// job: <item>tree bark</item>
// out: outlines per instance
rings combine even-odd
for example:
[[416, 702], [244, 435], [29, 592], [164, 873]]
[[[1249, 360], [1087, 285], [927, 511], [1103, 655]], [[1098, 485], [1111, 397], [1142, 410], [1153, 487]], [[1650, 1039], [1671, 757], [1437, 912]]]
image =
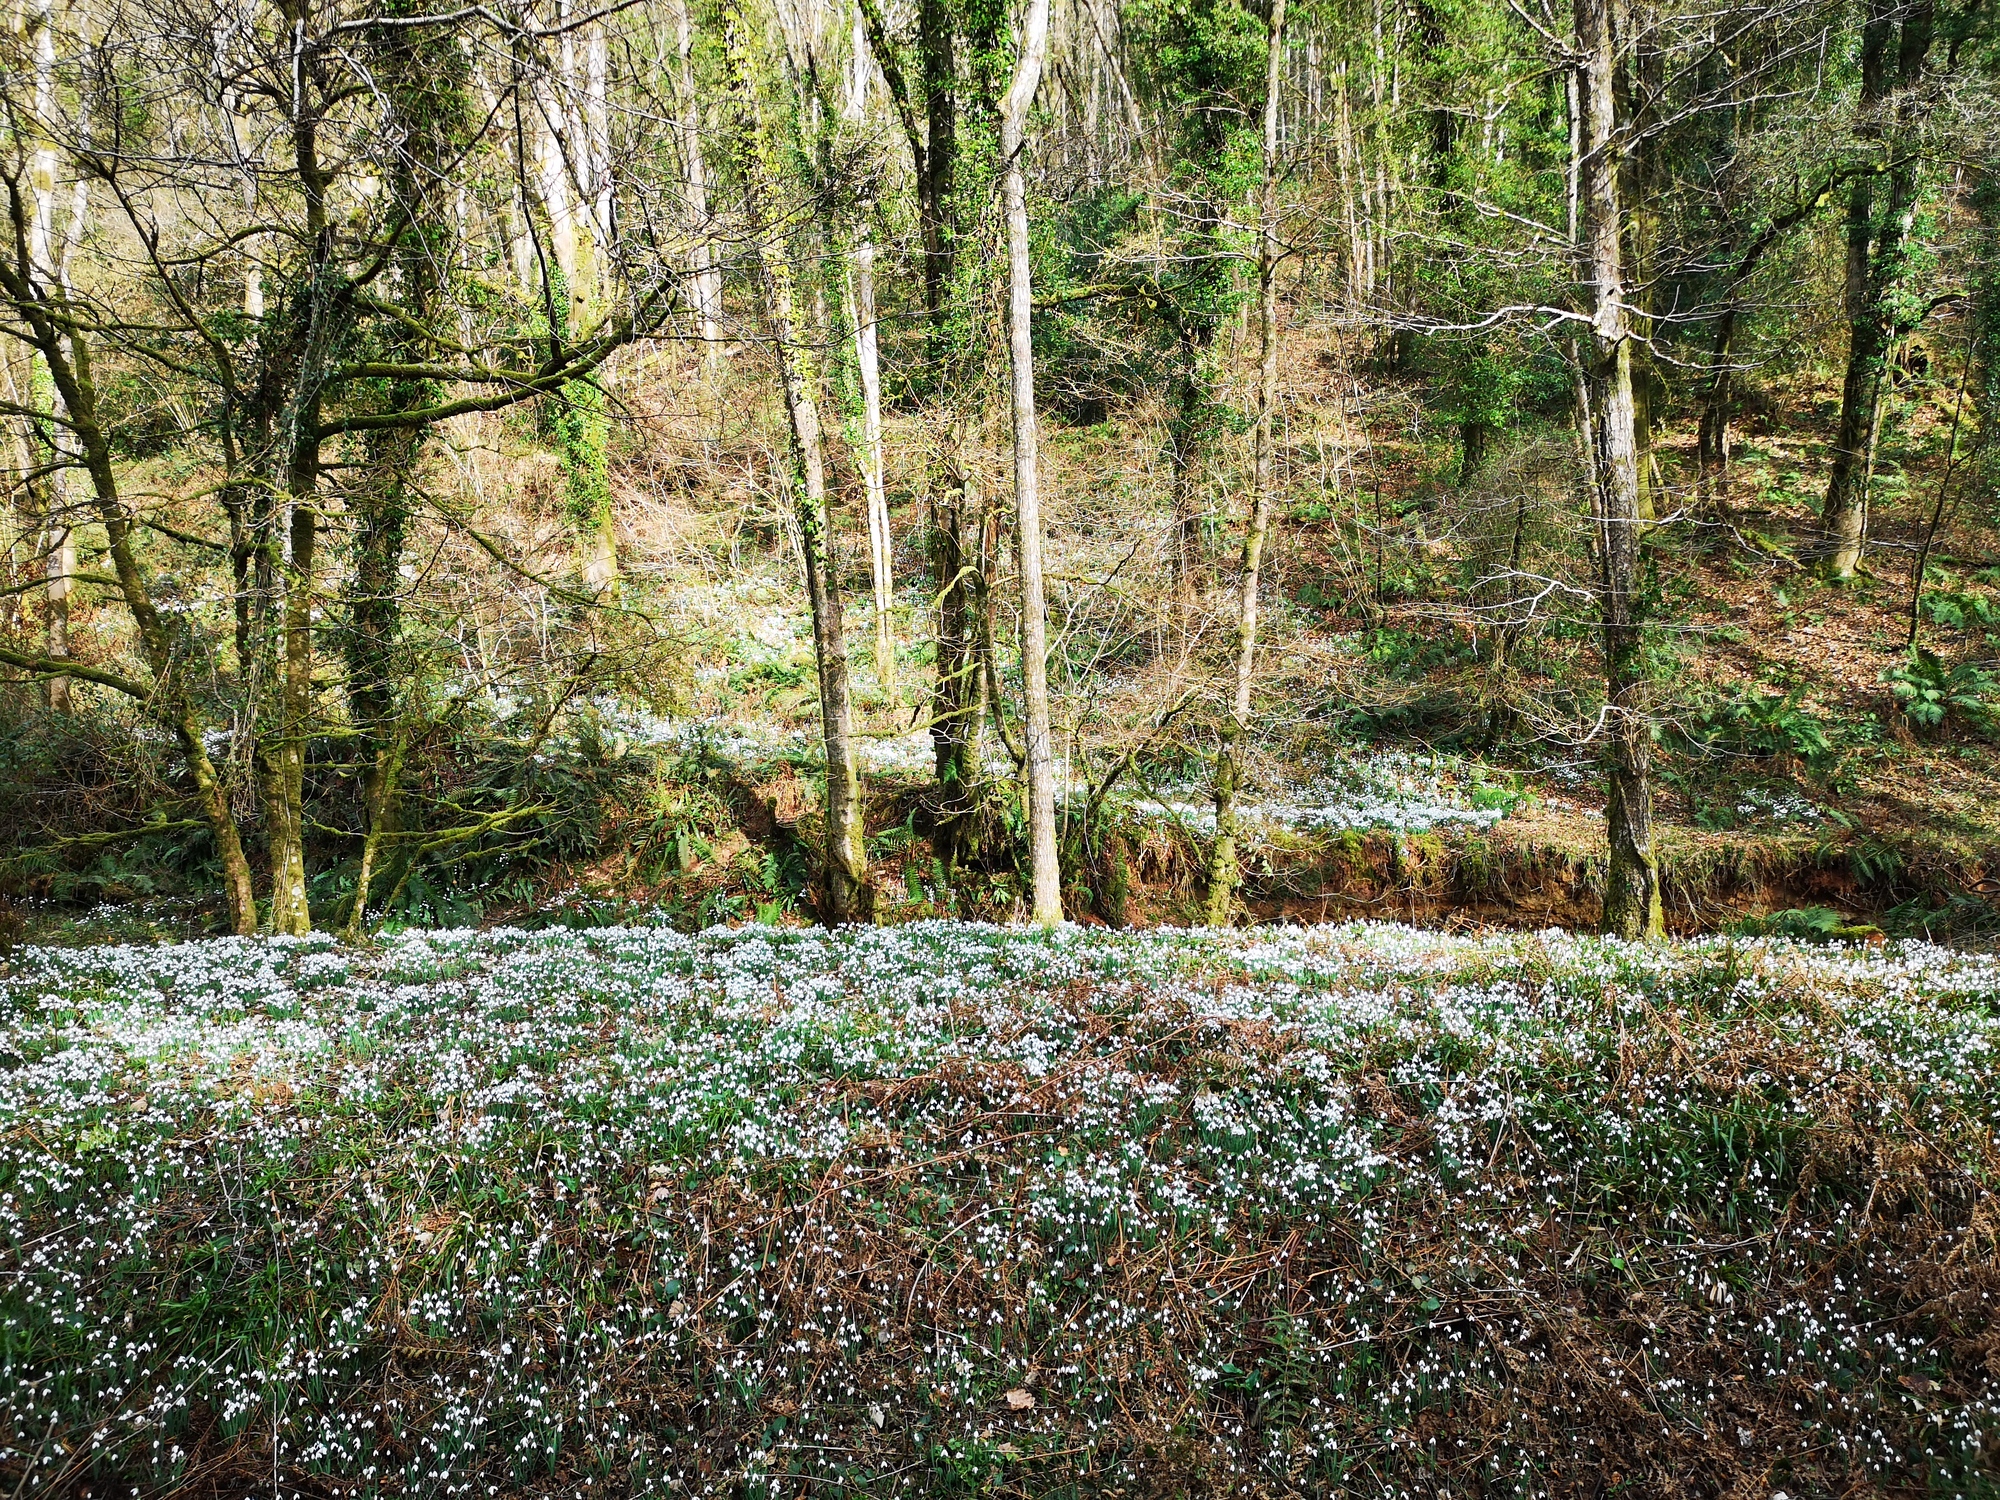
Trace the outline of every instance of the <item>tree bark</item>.
[[[321, 454], [321, 383], [334, 345], [338, 275], [326, 196], [331, 178], [318, 153], [318, 115], [303, 93], [291, 101], [293, 160], [305, 205], [306, 255], [303, 287], [287, 316], [301, 322], [298, 362], [280, 430], [284, 455], [284, 545], [277, 572], [283, 599], [279, 606], [278, 712], [275, 733], [260, 738], [258, 755], [263, 773], [271, 886], [266, 926], [277, 935], [303, 935], [311, 931], [304, 852], [304, 770], [313, 709], [313, 599]], [[301, 21], [294, 33], [294, 87], [302, 91], [314, 87], [315, 62]]]
[[702, 367], [705, 392], [712, 410], [717, 399], [721, 362], [721, 276], [716, 264], [709, 217], [707, 173], [703, 148], [701, 111], [693, 69], [692, 0], [677, 0], [676, 11], [679, 67], [677, 77], [686, 196], [692, 243], [690, 254], [691, 279], [697, 323], [702, 344]]
[[1237, 847], [1238, 747], [1248, 728], [1252, 694], [1261, 560], [1268, 531], [1273, 486], [1274, 414], [1277, 378], [1277, 163], [1286, 0], [1271, 0], [1268, 28], [1262, 174], [1260, 183], [1258, 284], [1260, 362], [1254, 443], [1252, 508], [1245, 531], [1240, 569], [1240, 607], [1236, 634], [1234, 689], [1216, 755], [1213, 783], [1217, 833], [1210, 862], [1206, 916], [1210, 925], [1221, 926], [1230, 922], [1240, 875]]
[[[412, 729], [402, 652], [403, 594], [402, 563], [426, 431], [420, 426], [369, 432], [361, 438], [367, 477], [347, 489], [346, 504], [353, 531], [353, 559], [348, 583], [344, 652], [349, 723], [358, 736], [363, 840], [343, 934], [353, 941], [365, 930], [372, 881], [385, 844], [401, 829], [399, 790]], [[411, 323], [399, 336], [397, 354], [407, 364], [422, 365], [429, 351], [424, 329], [434, 329], [448, 314], [443, 293], [456, 268], [455, 246], [440, 243], [441, 196], [472, 128], [469, 70], [464, 52], [449, 36], [423, 27], [381, 31], [369, 39], [369, 65], [403, 143], [389, 177], [390, 194], [409, 229], [398, 247], [397, 283]], [[441, 381], [400, 376], [386, 383], [391, 410], [413, 412], [432, 406], [444, 391]], [[425, 0], [391, 0], [391, 14], [413, 13]], [[454, 230], [463, 243], [462, 222]]]
[[874, 278], [875, 245], [864, 213], [854, 254], [856, 312], [855, 327], [857, 361], [863, 401], [863, 475], [866, 487], [874, 614], [874, 646], [877, 681], [885, 697], [893, 703], [899, 700], [892, 614], [894, 603], [893, 543], [885, 485], [877, 320]]
[[757, 92], [740, 0], [731, 0], [723, 15], [732, 88], [746, 128], [741, 137], [739, 164], [788, 416], [793, 465], [792, 483], [816, 650], [826, 768], [825, 920], [833, 924], [865, 920], [872, 915], [841, 600], [831, 561], [823, 447], [810, 346], [798, 336], [793, 275], [780, 221], [770, 200], [783, 178], [783, 145], [769, 131]]
[[[44, 530], [46, 538], [46, 653], [56, 661], [70, 656], [69, 630], [76, 557], [74, 533], [67, 511], [59, 424], [49, 423], [50, 440], [30, 456], [31, 469], [46, 465], [46, 473], [37, 488], [44, 502]], [[66, 254], [58, 251], [55, 244], [56, 151], [45, 135], [33, 155], [30, 176], [35, 200], [28, 245], [28, 259], [48, 284], [66, 286]], [[45, 132], [52, 109], [56, 60], [55, 19], [52, 0], [38, 0], [30, 23], [34, 34], [33, 102], [37, 129]], [[49, 708], [58, 713], [71, 709], [70, 679], [52, 675], [47, 682]], [[80, 235], [82, 203], [73, 212], [69, 239]]]
[[1616, 101], [1616, 46], [1610, 0], [1575, 0], [1574, 13], [1580, 62], [1578, 89], [1581, 120], [1579, 174], [1585, 278], [1590, 291], [1592, 329], [1586, 382], [1590, 465], [1598, 527], [1599, 602], [1606, 673], [1607, 799], [1605, 812], [1610, 853], [1602, 918], [1606, 932], [1628, 938], [1655, 938], [1663, 934], [1662, 901], [1652, 825], [1651, 749], [1653, 725], [1637, 585], [1642, 522], [1630, 314], [1625, 299], [1619, 157], [1622, 135]]
[[[552, 355], [568, 342], [574, 329], [589, 327], [602, 308], [601, 255], [609, 230], [609, 176], [605, 45], [600, 23], [563, 31], [554, 72], [538, 91], [543, 126], [537, 182], [559, 285], [542, 288]], [[568, 518], [576, 539], [578, 568], [586, 589], [601, 595], [616, 590], [618, 566], [607, 473], [608, 432], [601, 375], [567, 382], [558, 395], [551, 425], [564, 469]], [[566, 22], [570, 7], [565, 0], [559, 12]]]
[[1026, 747], [1027, 810], [1032, 878], [1032, 919], [1045, 927], [1063, 918], [1055, 818], [1053, 748], [1047, 678], [1046, 598], [1043, 571], [1037, 419], [1032, 336], [1032, 284], [1028, 217], [1022, 160], [1027, 121], [1039, 83], [1047, 44], [1050, 0], [1030, 0], [1023, 23], [1017, 71], [1002, 107], [1001, 134], [1009, 265], [1009, 345], [1013, 426], [1017, 561], [1022, 599], [1021, 646]]
[[[1874, 177], [1865, 173], [1854, 177], [1848, 203], [1844, 297], [1850, 337], [1839, 418], [1822, 517], [1829, 548], [1823, 569], [1831, 579], [1852, 578], [1863, 556], [1873, 448], [1889, 354], [1897, 333], [1891, 300], [1904, 275], [1908, 259], [1908, 240], [1917, 205], [1919, 173], [1914, 155], [1889, 164], [1887, 198], [1878, 210]], [[1871, 0], [1863, 32], [1860, 136], [1869, 141], [1885, 134], [1880, 116], [1895, 89], [1901, 91], [1897, 124], [1906, 123], [1933, 38], [1935, 10], [1930, 0], [1904, 6], [1889, 0]], [[1897, 44], [1892, 75], [1889, 49], [1892, 38]]]
[[[155, 606], [132, 544], [130, 521], [120, 495], [109, 445], [98, 421], [87, 334], [69, 318], [59, 294], [40, 279], [32, 263], [0, 259], [0, 291], [14, 305], [23, 322], [21, 337], [44, 361], [90, 482], [93, 506], [106, 534], [107, 552], [152, 682], [128, 687], [173, 735], [194, 786], [196, 800], [215, 840], [232, 931], [242, 936], [256, 931], [257, 911], [250, 869], [226, 789], [207, 750], [202, 719], [186, 691], [172, 639]], [[8, 204], [15, 245], [26, 243], [27, 212], [14, 183]]]
[[[866, 491], [873, 596], [874, 650], [877, 681], [884, 696], [894, 703], [898, 698], [895, 646], [891, 617], [894, 601], [893, 548], [885, 486], [878, 328], [875, 285], [875, 246], [872, 234], [873, 203], [862, 203], [857, 214], [853, 262], [855, 352], [862, 398], [862, 468]], [[863, 124], [870, 67], [865, 24], [857, 6], [851, 38], [855, 56], [846, 114], [856, 130]]]

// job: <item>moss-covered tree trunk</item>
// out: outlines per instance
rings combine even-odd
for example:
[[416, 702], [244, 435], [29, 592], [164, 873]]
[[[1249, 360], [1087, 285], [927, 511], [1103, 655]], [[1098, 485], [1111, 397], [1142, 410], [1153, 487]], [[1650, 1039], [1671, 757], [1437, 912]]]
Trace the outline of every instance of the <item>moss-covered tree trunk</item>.
[[1663, 932], [1663, 910], [1652, 823], [1651, 755], [1653, 723], [1638, 590], [1642, 516], [1633, 373], [1633, 336], [1624, 288], [1622, 209], [1617, 154], [1623, 138], [1616, 101], [1612, 0], [1575, 0], [1574, 13], [1579, 59], [1579, 181], [1583, 264], [1592, 326], [1586, 374], [1589, 461], [1598, 529], [1599, 603], [1606, 676], [1607, 795], [1606, 818], [1610, 853], [1603, 916], [1606, 931], [1629, 938], [1655, 938]]
[[1258, 595], [1262, 555], [1269, 527], [1273, 483], [1274, 417], [1277, 377], [1277, 162], [1281, 79], [1284, 52], [1285, 0], [1272, 0], [1268, 23], [1262, 171], [1259, 204], [1258, 302], [1259, 327], [1259, 375], [1253, 451], [1253, 495], [1242, 546], [1232, 699], [1222, 727], [1212, 778], [1217, 831], [1208, 874], [1207, 920], [1212, 926], [1228, 924], [1239, 879], [1237, 798], [1239, 777], [1238, 749], [1249, 726], [1258, 624]]
[[[353, 531], [343, 642], [349, 722], [357, 736], [363, 841], [344, 931], [351, 940], [364, 930], [373, 879], [384, 849], [400, 829], [400, 781], [410, 734], [409, 670], [403, 658], [401, 571], [425, 429], [413, 426], [372, 431], [363, 436], [364, 476], [347, 497]], [[398, 248], [396, 285], [409, 320], [395, 352], [408, 367], [423, 367], [435, 342], [449, 337], [434, 328], [456, 255], [441, 196], [470, 131], [469, 71], [465, 52], [447, 32], [421, 27], [385, 28], [370, 37], [370, 67], [401, 141], [387, 185], [405, 226]], [[386, 404], [394, 412], [416, 412], [434, 404], [442, 393], [440, 381], [404, 375], [387, 381]], [[424, 0], [391, 0], [390, 15], [414, 14]]]
[[801, 338], [797, 323], [794, 275], [775, 198], [785, 178], [784, 148], [771, 131], [758, 91], [741, 0], [729, 0], [724, 9], [724, 28], [731, 87], [743, 122], [738, 163], [789, 423], [794, 506], [799, 526], [816, 655], [826, 767], [826, 819], [823, 917], [832, 924], [864, 920], [872, 914], [841, 598], [832, 565], [823, 444], [810, 344]]
[[[1852, 577], [1864, 554], [1870, 481], [1883, 384], [1896, 335], [1894, 298], [1905, 277], [1919, 184], [1918, 158], [1905, 141], [1890, 139], [1885, 194], [1872, 174], [1857, 174], [1850, 185], [1846, 229], [1844, 304], [1849, 330], [1849, 347], [1822, 520], [1828, 550], [1823, 566], [1829, 578]], [[1915, 87], [1921, 80], [1934, 33], [1935, 8], [1930, 0], [1904, 5], [1887, 0], [1870, 0], [1863, 31], [1859, 136], [1870, 143], [1907, 134], [1888, 126], [1905, 124]], [[1894, 122], [1882, 119], [1898, 92]]]

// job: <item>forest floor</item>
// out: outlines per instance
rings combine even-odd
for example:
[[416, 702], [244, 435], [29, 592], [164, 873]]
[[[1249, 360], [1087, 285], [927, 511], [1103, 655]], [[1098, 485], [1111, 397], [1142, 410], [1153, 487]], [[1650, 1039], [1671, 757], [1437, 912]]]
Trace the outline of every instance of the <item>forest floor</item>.
[[1381, 924], [1233, 932], [1033, 931], [934, 921], [887, 929], [409, 932], [357, 950], [326, 938], [16, 949], [0, 967], [0, 1237], [18, 1249], [3, 1289], [9, 1397], [0, 1407], [0, 1481], [11, 1495], [473, 1494], [1306, 1495], [1991, 1496], [2000, 1450], [1994, 1325], [2000, 972], [1993, 960], [1918, 943], [1824, 949], [1771, 938], [1630, 946], [1555, 933], [1455, 936]]

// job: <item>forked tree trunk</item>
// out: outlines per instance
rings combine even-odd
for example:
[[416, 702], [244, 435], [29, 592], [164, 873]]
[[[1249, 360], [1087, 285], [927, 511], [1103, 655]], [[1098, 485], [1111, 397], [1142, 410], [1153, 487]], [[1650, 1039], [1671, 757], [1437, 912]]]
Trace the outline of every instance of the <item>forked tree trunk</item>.
[[1237, 751], [1249, 723], [1258, 619], [1258, 594], [1262, 553], [1268, 531], [1273, 480], [1274, 416], [1277, 376], [1277, 163], [1286, 0], [1272, 0], [1268, 24], [1262, 177], [1260, 186], [1258, 280], [1260, 370], [1254, 438], [1252, 507], [1243, 542], [1233, 695], [1222, 729], [1214, 767], [1213, 793], [1216, 815], [1216, 836], [1209, 868], [1207, 918], [1210, 925], [1228, 925], [1239, 878], [1237, 796], [1239, 771]]
[[1586, 379], [1589, 460], [1598, 522], [1599, 602], [1606, 669], [1607, 796], [1606, 817], [1610, 853], [1602, 918], [1606, 931], [1626, 938], [1655, 938], [1663, 933], [1661, 890], [1653, 837], [1651, 771], [1652, 717], [1636, 591], [1642, 525], [1630, 317], [1624, 293], [1622, 222], [1617, 153], [1621, 133], [1616, 101], [1612, 0], [1575, 0], [1574, 14], [1579, 54], [1580, 158], [1578, 162], [1585, 278], [1591, 290], [1592, 330]]
[[[137, 646], [152, 678], [149, 683], [128, 682], [100, 672], [94, 675], [145, 703], [173, 735], [194, 784], [196, 800], [216, 842], [232, 931], [242, 936], [256, 931], [257, 915], [251, 874], [227, 791], [217, 774], [204, 739], [204, 726], [183, 682], [172, 638], [153, 602], [131, 540], [132, 521], [120, 494], [110, 448], [97, 416], [88, 339], [28, 262], [0, 256], [0, 291], [20, 313], [28, 342], [44, 363], [67, 415], [89, 483], [96, 516], [105, 531], [107, 555], [134, 626]], [[9, 662], [47, 676], [62, 666], [8, 652]], [[25, 242], [24, 224], [14, 221], [14, 244]]]
[[1030, 0], [1023, 23], [1018, 67], [1001, 109], [1001, 139], [1009, 262], [1009, 340], [1014, 448], [1017, 562], [1022, 598], [1021, 649], [1024, 696], [1027, 808], [1032, 876], [1032, 919], [1043, 927], [1057, 924], [1063, 916], [1055, 818], [1053, 745], [1047, 679], [1046, 603], [1042, 551], [1043, 538], [1038, 479], [1038, 438], [1032, 338], [1032, 288], [1029, 229], [1022, 158], [1027, 120], [1039, 84], [1047, 42], [1050, 0]]
[[826, 765], [825, 917], [831, 924], [864, 920], [872, 914], [841, 602], [831, 563], [823, 446], [810, 346], [798, 336], [793, 275], [781, 223], [771, 200], [784, 178], [784, 146], [770, 132], [756, 91], [741, 0], [731, 0], [723, 12], [731, 87], [743, 119], [739, 164], [788, 416], [793, 465], [793, 489], [816, 651]]
[[[81, 240], [88, 203], [83, 179], [73, 184], [70, 220], [59, 252], [52, 247], [54, 152], [45, 149], [34, 166], [36, 207], [31, 221], [13, 223], [13, 241], [27, 250], [22, 260], [0, 268], [0, 285], [26, 324], [27, 341], [38, 354], [90, 485], [91, 501], [104, 528], [109, 558], [153, 681], [139, 696], [171, 730], [194, 784], [196, 800], [215, 840], [232, 932], [242, 935], [256, 930], [257, 913], [251, 873], [228, 794], [208, 752], [201, 719], [184, 683], [172, 640], [154, 604], [132, 544], [131, 521], [121, 498], [105, 432], [98, 422], [89, 346], [83, 325], [70, 320], [68, 268]], [[45, 2], [39, 9], [37, 106], [51, 109], [54, 53], [53, 7]], [[54, 513], [63, 531], [50, 561], [66, 583], [75, 566], [74, 537], [59, 484], [50, 485]], [[88, 109], [80, 120], [88, 146]], [[61, 646], [67, 651], [65, 610]]]
[[[318, 375], [336, 341], [332, 278], [334, 234], [328, 212], [327, 191], [332, 176], [318, 157], [317, 118], [302, 98], [295, 103], [292, 149], [297, 178], [304, 190], [307, 250], [302, 304], [289, 314], [306, 320], [300, 334], [301, 368], [282, 422], [285, 548], [279, 575], [282, 597], [279, 607], [278, 720], [274, 734], [261, 737], [258, 753], [263, 773], [271, 886], [266, 926], [276, 934], [302, 935], [311, 931], [304, 852], [303, 783], [313, 708], [313, 629], [318, 493], [321, 465], [321, 388]], [[309, 87], [303, 67], [295, 72], [300, 89]]]

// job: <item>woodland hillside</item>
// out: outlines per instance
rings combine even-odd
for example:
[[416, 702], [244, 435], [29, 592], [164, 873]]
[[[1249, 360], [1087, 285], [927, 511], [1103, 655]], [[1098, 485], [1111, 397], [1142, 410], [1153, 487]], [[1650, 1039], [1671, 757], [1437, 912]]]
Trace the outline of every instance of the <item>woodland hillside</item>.
[[844, 921], [953, 916], [1146, 924], [1382, 915], [1415, 922], [1977, 938], [2000, 926], [2000, 126], [1992, 13], [1972, 0], [1310, 0], [854, 0], [631, 0], [438, 7], [407, 0], [24, 0], [0, 46], [0, 322], [8, 548], [0, 607], [5, 892], [16, 934], [83, 919], [119, 930], [365, 933], [380, 923]]

